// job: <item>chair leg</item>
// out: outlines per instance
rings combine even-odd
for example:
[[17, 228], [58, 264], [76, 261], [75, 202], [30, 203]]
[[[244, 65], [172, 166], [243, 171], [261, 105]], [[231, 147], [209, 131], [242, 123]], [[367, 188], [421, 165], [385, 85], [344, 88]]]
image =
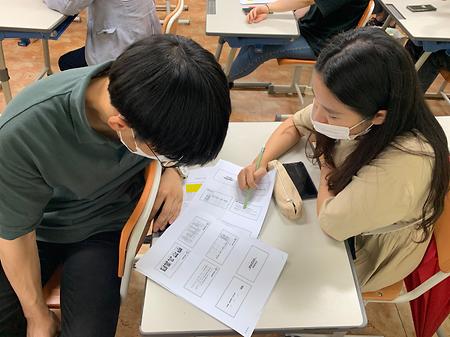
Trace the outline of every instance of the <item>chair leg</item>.
[[440, 326], [436, 332], [437, 336], [440, 337], [447, 337], [447, 336], [442, 326]]
[[439, 88], [438, 92], [442, 97], [443, 99], [447, 101], [448, 104], [450, 104], [450, 100], [449, 95], [446, 94], [445, 89], [448, 83], [444, 80], [440, 88]]
[[300, 101], [300, 104], [303, 105], [303, 99], [302, 94], [307, 86], [301, 85], [299, 84], [300, 78], [303, 68], [303, 66], [294, 66], [294, 70], [290, 85], [270, 85], [268, 88], [268, 94], [293, 94], [297, 93]]
[[237, 50], [236, 48], [231, 48], [228, 54], [226, 63], [223, 70], [226, 76], [228, 77], [231, 67], [232, 64], [236, 54]]
[[218, 42], [218, 44], [216, 48], [215, 54], [214, 56], [217, 62], [219, 62], [219, 61], [225, 41], [223, 38], [224, 37], [219, 37]]

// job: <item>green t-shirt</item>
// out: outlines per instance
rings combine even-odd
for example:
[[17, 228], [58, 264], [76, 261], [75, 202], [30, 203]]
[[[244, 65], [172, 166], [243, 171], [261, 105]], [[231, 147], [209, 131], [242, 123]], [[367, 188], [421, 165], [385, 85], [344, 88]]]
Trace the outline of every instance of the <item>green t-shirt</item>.
[[94, 66], [65, 71], [51, 76], [38, 82], [23, 90], [8, 106], [0, 118], [0, 237], [11, 240], [36, 230], [38, 240], [61, 243], [76, 242], [100, 232], [120, 230], [131, 213], [141, 193], [144, 181], [142, 171], [150, 163], [148, 159], [130, 153], [120, 142], [111, 140], [94, 131], [90, 126], [85, 115], [85, 91], [92, 77], [110, 64]]

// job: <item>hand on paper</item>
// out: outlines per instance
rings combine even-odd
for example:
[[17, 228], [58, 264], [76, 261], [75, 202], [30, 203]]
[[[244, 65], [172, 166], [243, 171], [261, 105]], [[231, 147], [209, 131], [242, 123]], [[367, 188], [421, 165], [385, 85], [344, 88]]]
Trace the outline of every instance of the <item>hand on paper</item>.
[[251, 24], [252, 23], [257, 23], [266, 19], [269, 12], [268, 7], [265, 5], [260, 5], [253, 7], [253, 9], [248, 13], [247, 18], [247, 22]]
[[256, 188], [259, 182], [267, 173], [267, 165], [261, 162], [260, 168], [256, 170], [256, 164], [252, 163], [241, 170], [238, 175], [238, 179], [239, 187], [243, 190], [251, 188], [252, 189]]
[[55, 313], [47, 309], [43, 313], [38, 316], [40, 317], [34, 316], [27, 318], [27, 337], [53, 337], [57, 336], [57, 335], [60, 330], [60, 322], [58, 318]]
[[156, 232], [160, 230], [164, 230], [168, 225], [173, 223], [179, 214], [182, 206], [183, 197], [182, 182], [181, 177], [175, 169], [169, 168], [164, 171], [161, 179], [158, 192], [150, 217], [152, 219], [162, 206], [162, 210], [154, 221], [153, 227], [153, 231]]

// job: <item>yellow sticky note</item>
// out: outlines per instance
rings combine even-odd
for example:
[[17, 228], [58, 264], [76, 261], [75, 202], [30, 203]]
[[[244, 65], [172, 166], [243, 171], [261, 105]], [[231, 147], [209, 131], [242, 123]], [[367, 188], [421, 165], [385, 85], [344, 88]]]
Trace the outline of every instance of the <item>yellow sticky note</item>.
[[198, 192], [202, 185], [203, 184], [186, 184], [186, 192], [189, 193], [193, 193]]

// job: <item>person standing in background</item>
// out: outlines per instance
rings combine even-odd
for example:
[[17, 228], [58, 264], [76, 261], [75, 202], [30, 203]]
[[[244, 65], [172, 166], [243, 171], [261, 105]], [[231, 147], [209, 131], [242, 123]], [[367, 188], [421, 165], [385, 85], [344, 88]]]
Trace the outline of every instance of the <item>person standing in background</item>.
[[61, 56], [58, 61], [60, 71], [92, 65], [114, 60], [131, 44], [145, 37], [155, 34], [161, 34], [160, 22], [156, 14], [156, 8], [154, 0], [43, 0], [48, 7], [65, 15], [75, 15], [88, 7], [88, 26], [85, 46], [71, 51]]

